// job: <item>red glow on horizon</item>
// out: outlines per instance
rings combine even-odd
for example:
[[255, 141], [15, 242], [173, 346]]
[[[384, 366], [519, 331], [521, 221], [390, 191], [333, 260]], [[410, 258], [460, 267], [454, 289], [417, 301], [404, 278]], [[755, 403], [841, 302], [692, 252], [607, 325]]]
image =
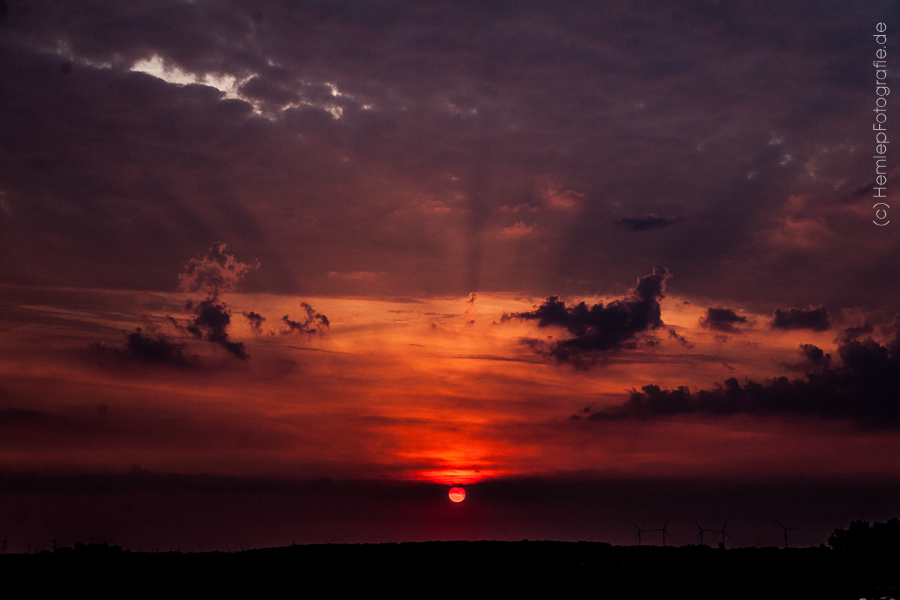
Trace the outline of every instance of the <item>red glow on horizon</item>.
[[486, 479], [510, 474], [510, 472], [495, 470], [465, 469], [436, 469], [432, 470], [419, 471], [414, 474], [413, 479], [429, 481], [446, 485], [467, 485], [480, 482]]

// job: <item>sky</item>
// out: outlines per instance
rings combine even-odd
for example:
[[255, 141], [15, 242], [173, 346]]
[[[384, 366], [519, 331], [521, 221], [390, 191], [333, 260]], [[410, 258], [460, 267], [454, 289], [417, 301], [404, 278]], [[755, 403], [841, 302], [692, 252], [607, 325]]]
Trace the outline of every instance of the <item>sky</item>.
[[[851, 519], [883, 520], [900, 513], [900, 259], [894, 210], [900, 178], [893, 142], [894, 39], [900, 8], [896, 2], [417, 2], [0, 0], [0, 481], [0, 530], [12, 551], [102, 540], [131, 547], [237, 548], [292, 543], [528, 538], [634, 543], [636, 530], [667, 526], [675, 544], [695, 543], [699, 528], [728, 531], [728, 544], [777, 545], [788, 525], [798, 544], [817, 545]], [[451, 485], [465, 485], [469, 496], [457, 506], [446, 498]]]

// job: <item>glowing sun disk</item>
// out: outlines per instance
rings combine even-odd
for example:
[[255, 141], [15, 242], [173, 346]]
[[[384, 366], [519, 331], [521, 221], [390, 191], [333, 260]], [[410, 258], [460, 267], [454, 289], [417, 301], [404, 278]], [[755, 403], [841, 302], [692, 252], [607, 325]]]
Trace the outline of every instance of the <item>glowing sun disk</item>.
[[465, 499], [466, 495], [465, 489], [456, 485], [449, 490], [449, 499], [455, 503], [460, 503]]

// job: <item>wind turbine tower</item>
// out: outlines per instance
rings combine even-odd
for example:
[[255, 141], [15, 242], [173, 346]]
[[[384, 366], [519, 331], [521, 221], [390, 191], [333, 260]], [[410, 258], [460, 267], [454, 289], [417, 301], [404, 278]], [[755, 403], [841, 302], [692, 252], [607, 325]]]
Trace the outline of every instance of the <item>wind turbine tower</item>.
[[728, 538], [733, 540], [733, 538], [728, 534], [726, 530], [727, 524], [727, 520], [723, 523], [723, 527], [721, 530], [714, 532], [717, 534], [722, 534], [721, 543], [721, 545], [724, 549], [725, 541], [725, 537], [727, 536]]
[[703, 533], [706, 531], [711, 531], [711, 529], [705, 529], [700, 526], [698, 522], [695, 521], [695, 523], [699, 529], [699, 533], [698, 537], [700, 544], [700, 545], [704, 545], [703, 538]]
[[661, 529], [652, 530], [655, 531], [662, 532], [663, 546], [664, 548], [666, 544], [666, 536], [671, 537], [666, 528], [668, 523], [668, 518]]
[[784, 548], [788, 548], [788, 532], [798, 528], [794, 527], [789, 528], [785, 527], [779, 520], [778, 524], [784, 530], [783, 539]]
[[642, 532], [651, 531], [646, 529], [642, 529], [634, 522], [633, 522], [637, 530], [636, 540], [638, 541], [638, 545], [641, 546], [641, 536]]

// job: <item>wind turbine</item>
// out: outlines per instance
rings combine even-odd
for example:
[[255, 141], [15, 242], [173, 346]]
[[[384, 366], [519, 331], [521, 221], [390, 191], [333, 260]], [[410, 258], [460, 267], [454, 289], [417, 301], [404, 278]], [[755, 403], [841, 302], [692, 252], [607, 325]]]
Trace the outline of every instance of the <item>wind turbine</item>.
[[793, 527], [789, 528], [785, 527], [779, 520], [778, 523], [784, 531], [783, 539], [784, 547], [787, 548], [788, 546], [788, 532], [792, 530], [797, 529], [797, 527]]
[[638, 545], [641, 546], [641, 536], [642, 532], [650, 531], [652, 530], [642, 529], [634, 522], [633, 522], [637, 530], [637, 533], [636, 538], [638, 542]]
[[705, 529], [701, 527], [697, 521], [695, 521], [695, 523], [699, 529], [699, 533], [698, 538], [700, 542], [700, 546], [704, 544], [703, 539], [703, 533], [706, 531], [711, 531], [711, 529]]
[[654, 531], [662, 532], [663, 536], [663, 547], [665, 547], [666, 536], [671, 537], [666, 528], [669, 519], [667, 519], [662, 528], [653, 530]]
[[723, 527], [721, 530], [714, 532], [717, 534], [722, 533], [721, 545], [724, 549], [726, 534], [728, 538], [733, 540], [733, 538], [727, 533], [726, 528], [727, 524], [727, 520], [723, 523]]

